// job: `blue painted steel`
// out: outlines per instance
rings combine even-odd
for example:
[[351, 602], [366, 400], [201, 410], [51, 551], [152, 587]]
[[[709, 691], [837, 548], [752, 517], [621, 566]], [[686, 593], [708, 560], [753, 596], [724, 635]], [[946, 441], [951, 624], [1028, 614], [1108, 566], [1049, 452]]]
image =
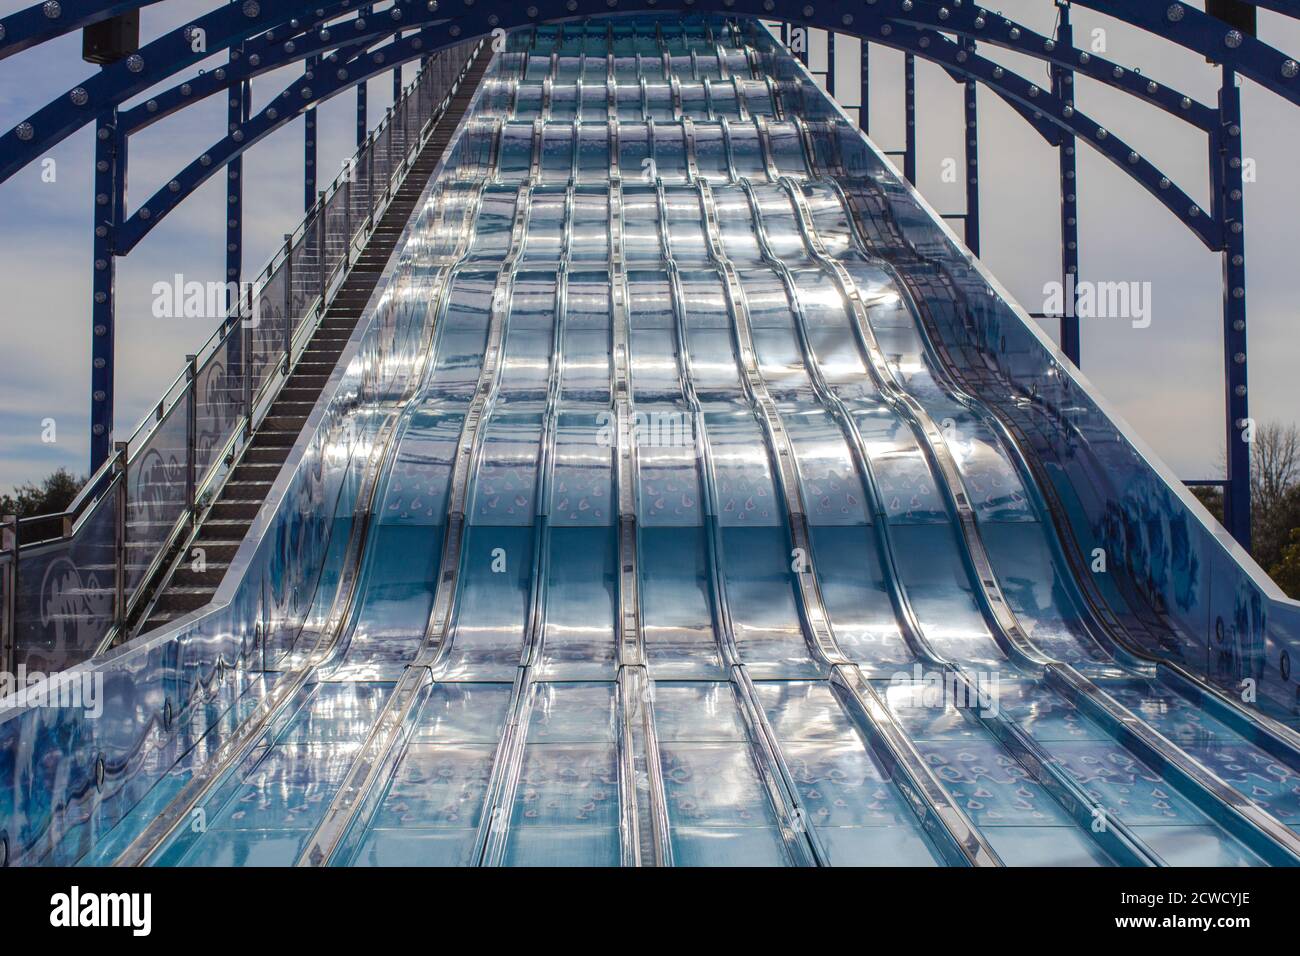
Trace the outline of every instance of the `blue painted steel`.
[[160, 0], [59, 0], [53, 8], [43, 1], [0, 19], [0, 59], [54, 38], [122, 13], [150, 5]]
[[963, 85], [964, 101], [964, 134], [966, 210], [964, 220], [964, 238], [967, 246], [975, 256], [980, 255], [980, 209], [977, 86], [973, 81], [965, 81]]
[[911, 183], [916, 184], [917, 144], [916, 83], [916, 74], [915, 55], [909, 52], [904, 55], [904, 104], [905, 142], [903, 154], [903, 175]]
[[[330, 63], [327, 57], [324, 66], [309, 80], [306, 74], [291, 84], [239, 129], [217, 142], [173, 178], [178, 184], [178, 189], [162, 188], [151, 197], [118, 229], [118, 249], [123, 254], [131, 249], [160, 221], [221, 166], [297, 116], [313, 109], [315, 104], [351, 87], [356, 82], [388, 71], [393, 61], [405, 62], [427, 53], [431, 38], [437, 35], [432, 27], [374, 50], [365, 52], [344, 63]], [[308, 131], [314, 144], [315, 121]]]
[[828, 94], [833, 98], [836, 94], [836, 33], [832, 31], [827, 34], [827, 58], [826, 87]]
[[120, 134], [115, 111], [96, 121], [95, 148], [91, 327], [92, 336], [90, 473], [97, 471], [112, 454], [114, 410], [115, 264], [114, 233], [123, 211], [126, 158], [126, 138]]
[[[226, 228], [226, 255], [227, 311], [234, 306], [242, 276], [243, 190], [243, 170], [242, 157], [237, 157], [227, 165]], [[237, 84], [228, 96], [228, 129], [237, 129], [247, 120], [251, 97], [251, 88], [247, 81]]]
[[[1081, 363], [1081, 339], [1077, 309], [1077, 282], [1079, 274], [1077, 167], [1075, 137], [1067, 136], [1058, 147], [1061, 206], [1061, 278], [1062, 286], [1069, 298], [1065, 312], [1060, 318], [1060, 339], [1062, 351], [1078, 367]], [[1073, 109], [1074, 102], [1074, 72], [1054, 62], [1051, 67], [1052, 89], [1054, 94]], [[1070, 7], [1058, 7], [1057, 46], [1073, 50], [1073, 29], [1070, 18]]]
[[1227, 395], [1226, 421], [1227, 483], [1224, 501], [1225, 525], [1243, 547], [1249, 548], [1251, 539], [1250, 494], [1250, 441], [1253, 437], [1253, 425], [1249, 416], [1244, 208], [1240, 94], [1233, 71], [1225, 67], [1219, 98], [1221, 123], [1211, 142], [1211, 184], [1216, 193], [1214, 215], [1225, 222], [1225, 247], [1223, 251], [1224, 287], [1224, 370]]
[[870, 133], [870, 58], [869, 53], [870, 43], [863, 37], [860, 43], [860, 67], [859, 128], [865, 133]]

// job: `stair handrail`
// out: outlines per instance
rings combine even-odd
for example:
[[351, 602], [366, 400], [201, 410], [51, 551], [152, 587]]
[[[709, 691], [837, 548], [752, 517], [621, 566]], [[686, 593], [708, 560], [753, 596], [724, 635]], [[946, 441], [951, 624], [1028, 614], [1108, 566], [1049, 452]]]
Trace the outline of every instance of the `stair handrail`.
[[[0, 515], [0, 668], [15, 674], [24, 619], [24, 596], [32, 596], [19, 565], [40, 572], [34, 627], [55, 634], [54, 644], [70, 645], [58, 670], [112, 644], [140, 603], [149, 581], [205, 511], [213, 490], [227, 473], [330, 306], [331, 301], [481, 51], [485, 41], [479, 37], [431, 54], [377, 126], [372, 130], [251, 282], [239, 284], [237, 298], [208, 339], [193, 353], [153, 407], [125, 439], [114, 443], [114, 454], [91, 475], [64, 511], [34, 516]], [[145, 528], [158, 527], [134, 565], [128, 564], [130, 511], [146, 511]], [[198, 412], [208, 399], [198, 393], [202, 384], [221, 416], [212, 444], [200, 449]], [[80, 543], [93, 554], [111, 548], [111, 562], [93, 558], [83, 569], [69, 554]], [[278, 337], [277, 347], [258, 355], [258, 329]], [[183, 445], [167, 439], [184, 417]], [[159, 522], [148, 520], [150, 507], [162, 513]], [[158, 453], [149, 473], [145, 457]], [[310, 294], [297, 292], [308, 281]]]

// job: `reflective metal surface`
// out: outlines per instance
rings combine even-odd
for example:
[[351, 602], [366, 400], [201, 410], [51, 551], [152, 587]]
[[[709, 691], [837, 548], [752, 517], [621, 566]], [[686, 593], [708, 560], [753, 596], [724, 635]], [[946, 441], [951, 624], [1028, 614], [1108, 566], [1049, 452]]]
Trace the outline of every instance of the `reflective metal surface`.
[[[323, 398], [209, 613], [69, 674], [104, 675], [104, 715], [32, 706], [0, 712], [0, 819], [14, 863], [210, 865], [1288, 865], [1300, 862], [1300, 757], [1287, 681], [1272, 658], [1295, 643], [1295, 613], [1214, 537], [1048, 344], [762, 28], [713, 20], [617, 18], [514, 34], [497, 57]], [[1258, 705], [1228, 697], [1241, 676], [1258, 681]], [[1109, 554], [1108, 573], [1089, 570], [1097, 547]]]

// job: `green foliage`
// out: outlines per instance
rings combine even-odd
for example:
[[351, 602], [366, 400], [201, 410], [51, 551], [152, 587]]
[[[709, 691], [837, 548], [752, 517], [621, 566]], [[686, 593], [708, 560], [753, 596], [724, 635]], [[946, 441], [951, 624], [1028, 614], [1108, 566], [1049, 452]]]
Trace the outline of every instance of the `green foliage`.
[[[1261, 566], [1270, 570], [1284, 562], [1286, 551], [1294, 548], [1295, 534], [1300, 528], [1300, 484], [1293, 484], [1282, 493], [1271, 507], [1254, 507], [1252, 515], [1252, 554]], [[1300, 593], [1289, 589], [1279, 583], [1293, 597]]]
[[1223, 523], [1223, 493], [1221, 488], [1213, 486], [1194, 486], [1189, 489], [1194, 497], [1198, 499], [1215, 518], [1218, 522]]
[[20, 517], [59, 513], [65, 510], [75, 497], [86, 478], [75, 476], [65, 468], [59, 468], [39, 484], [27, 483], [17, 486], [12, 494], [0, 495], [0, 515], [16, 515]]
[[1270, 575], [1279, 586], [1291, 597], [1300, 599], [1300, 527], [1291, 530], [1288, 544], [1282, 551], [1280, 561], [1270, 568]]

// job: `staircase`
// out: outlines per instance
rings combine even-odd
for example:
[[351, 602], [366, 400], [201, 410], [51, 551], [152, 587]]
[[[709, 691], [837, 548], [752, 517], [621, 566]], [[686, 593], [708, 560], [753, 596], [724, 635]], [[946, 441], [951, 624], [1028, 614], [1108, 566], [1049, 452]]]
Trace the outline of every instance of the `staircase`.
[[[485, 44], [414, 162], [361, 253], [337, 291], [318, 326], [190, 542], [177, 559], [172, 574], [147, 610], [138, 634], [154, 630], [210, 602], [343, 351], [427, 183], [451, 139], [492, 57]], [[203, 552], [202, 570], [194, 570], [196, 548]]]

